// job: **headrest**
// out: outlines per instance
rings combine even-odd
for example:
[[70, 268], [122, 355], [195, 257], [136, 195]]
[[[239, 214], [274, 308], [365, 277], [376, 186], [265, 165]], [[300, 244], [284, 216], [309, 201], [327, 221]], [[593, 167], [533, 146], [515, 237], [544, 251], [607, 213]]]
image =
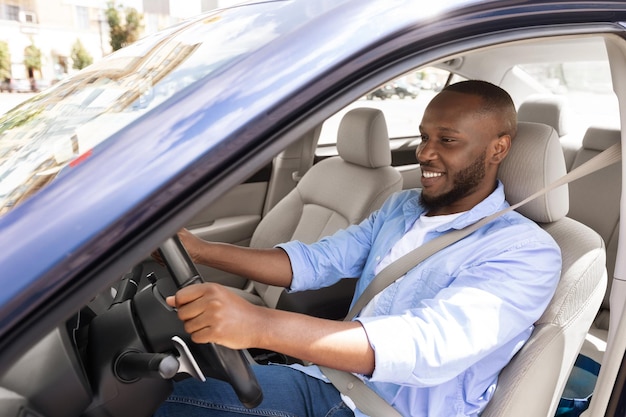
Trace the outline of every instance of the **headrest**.
[[621, 142], [621, 133], [620, 129], [616, 129], [596, 127], [589, 127], [586, 132], [583, 138], [583, 148], [601, 152], [607, 149], [613, 145]]
[[567, 102], [563, 97], [554, 95], [532, 95], [522, 103], [518, 111], [518, 121], [541, 123], [551, 126], [555, 129], [559, 137], [566, 135], [569, 129], [569, 119], [567, 107]]
[[[563, 152], [556, 131], [550, 126], [544, 124], [525, 122], [519, 122], [517, 135], [513, 141], [508, 155], [500, 165], [498, 175], [504, 186], [507, 201], [513, 205], [540, 190], [566, 174], [566, 167]], [[569, 200], [568, 187], [565, 185], [539, 197], [517, 209], [520, 213], [534, 221], [543, 223], [556, 221], [566, 216], [569, 209]]]
[[347, 162], [370, 168], [377, 168], [391, 165], [391, 156], [390, 145], [386, 123], [383, 112], [378, 109], [370, 108], [357, 108], [351, 110], [344, 115], [341, 121], [338, 129], [337, 146], [339, 156]]

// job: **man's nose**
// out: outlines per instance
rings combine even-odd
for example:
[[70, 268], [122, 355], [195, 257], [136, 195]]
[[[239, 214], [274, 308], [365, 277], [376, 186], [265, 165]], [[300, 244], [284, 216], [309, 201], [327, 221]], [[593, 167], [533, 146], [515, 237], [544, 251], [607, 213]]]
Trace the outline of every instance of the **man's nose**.
[[428, 161], [434, 159], [436, 156], [436, 152], [435, 148], [432, 144], [432, 141], [421, 141], [416, 150], [416, 157], [418, 161]]

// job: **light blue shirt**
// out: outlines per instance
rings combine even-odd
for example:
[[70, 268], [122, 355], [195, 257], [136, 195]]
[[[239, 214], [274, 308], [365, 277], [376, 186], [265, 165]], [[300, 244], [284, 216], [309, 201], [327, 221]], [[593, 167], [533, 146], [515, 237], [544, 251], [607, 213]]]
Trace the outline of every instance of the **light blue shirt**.
[[[499, 373], [530, 336], [534, 323], [542, 314], [553, 295], [560, 275], [561, 259], [559, 247], [550, 236], [534, 223], [516, 212], [509, 212], [453, 245], [436, 253], [408, 272], [404, 278], [386, 288], [376, 302], [371, 316], [356, 318], [362, 323], [375, 354], [375, 370], [371, 376], [360, 376], [404, 416], [475, 416], [482, 411], [493, 394]], [[419, 190], [408, 190], [392, 195], [380, 209], [361, 222], [310, 245], [295, 241], [280, 245], [288, 254], [292, 265], [293, 276], [290, 292], [330, 286], [344, 277], [358, 277], [355, 299], [360, 295], [374, 277], [375, 267], [425, 210], [419, 203]], [[460, 229], [506, 207], [503, 185], [499, 182], [497, 189], [488, 197], [469, 211], [426, 235], [426, 241], [453, 229]], [[310, 367], [307, 373], [319, 375], [315, 367]], [[356, 416], [364, 416], [356, 409]]]

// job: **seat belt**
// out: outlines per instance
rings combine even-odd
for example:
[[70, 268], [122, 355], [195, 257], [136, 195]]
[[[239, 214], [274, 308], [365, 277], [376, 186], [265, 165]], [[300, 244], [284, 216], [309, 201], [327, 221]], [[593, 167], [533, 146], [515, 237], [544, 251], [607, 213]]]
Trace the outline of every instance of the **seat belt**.
[[[431, 255], [469, 235], [501, 215], [516, 209], [542, 195], [556, 188], [613, 164], [621, 160], [621, 144], [619, 143], [608, 148], [599, 154], [542, 189], [516, 204], [508, 207], [462, 229], [454, 230], [431, 240], [411, 251], [390, 264], [378, 273], [361, 295], [353, 304], [343, 321], [351, 321], [376, 295]], [[322, 372], [341, 393], [349, 397], [354, 403], [358, 409], [370, 417], [402, 417], [400, 413], [369, 387], [360, 378], [349, 372], [319, 366]]]

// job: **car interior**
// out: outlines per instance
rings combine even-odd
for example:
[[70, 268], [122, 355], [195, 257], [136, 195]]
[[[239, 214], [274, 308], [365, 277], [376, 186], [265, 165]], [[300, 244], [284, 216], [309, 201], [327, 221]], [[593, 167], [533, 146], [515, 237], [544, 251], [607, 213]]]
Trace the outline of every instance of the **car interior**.
[[[382, 109], [389, 133], [392, 166], [402, 177], [402, 189], [419, 187], [420, 172], [414, 154], [419, 138], [419, 119], [428, 100], [445, 85], [463, 79], [483, 79], [496, 83], [509, 91], [517, 105], [520, 127], [530, 122], [544, 127], [544, 141], [558, 146], [536, 145], [542, 153], [533, 155], [531, 148], [523, 150], [524, 157], [511, 181], [505, 183], [508, 200], [512, 204], [585, 162], [621, 140], [618, 106], [611, 82], [609, 55], [611, 38], [585, 35], [579, 37], [545, 38], [494, 46], [446, 58], [397, 77], [427, 84], [416, 98], [393, 97], [389, 100], [377, 100], [374, 95], [361, 97], [327, 120], [317, 130], [274, 159], [273, 174], [264, 193], [271, 197], [274, 186], [284, 195], [290, 187], [298, 189], [314, 169], [328, 159], [343, 157], [342, 143], [349, 129], [360, 131], [355, 123], [348, 127], [346, 119], [353, 111], [373, 108]], [[563, 213], [539, 216], [520, 210], [550, 232], [562, 248], [564, 260], [562, 282], [551, 305], [538, 323], [532, 339], [502, 374], [498, 391], [483, 416], [550, 415], [555, 413], [561, 391], [565, 389], [569, 373], [579, 353], [601, 364], [608, 339], [611, 286], [617, 251], [621, 181], [621, 166], [615, 164], [568, 184], [569, 191], [552, 201], [567, 202], [559, 208]], [[261, 298], [266, 305], [335, 318], [337, 311], [346, 312], [351, 290], [349, 286], [332, 289], [332, 307], [343, 299], [343, 309], [335, 310], [329, 315], [306, 304], [316, 295], [303, 293], [289, 294], [282, 289], [273, 289], [274, 295], [266, 300], [268, 289], [244, 282], [236, 290]], [[260, 230], [251, 227], [248, 242], [239, 235], [231, 243], [271, 246], [282, 240], [294, 238], [309, 242], [332, 232], [343, 225], [329, 222], [323, 213], [317, 213], [320, 220], [310, 221], [316, 213], [311, 213], [306, 225], [324, 221], [324, 228], [313, 234], [299, 237], [291, 232], [263, 241], [253, 238]], [[262, 230], [280, 224], [272, 222], [275, 209], [270, 202], [256, 217]], [[196, 218], [189, 225], [190, 229], [205, 239], [215, 240], [210, 226]], [[537, 130], [528, 135], [522, 128], [515, 143], [542, 137]], [[543, 391], [542, 398], [537, 396], [536, 382], [540, 379], [555, 389]], [[227, 277], [221, 278], [219, 271], [204, 271], [210, 279], [222, 279], [231, 287], [234, 281]], [[302, 198], [303, 212], [321, 210], [316, 203]], [[550, 172], [551, 178], [539, 178], [535, 184], [528, 172]], [[527, 181], [516, 196], [509, 193], [520, 177]], [[368, 214], [366, 209], [362, 217], [344, 218], [341, 223], [357, 222]], [[200, 215], [217, 223], [209, 208]], [[313, 167], [303, 175], [300, 168], [308, 163]], [[319, 182], [317, 190], [328, 187], [328, 182]], [[314, 155], [309, 152], [310, 141], [314, 142]], [[345, 198], [334, 204], [350, 204]], [[572, 71], [567, 76], [557, 71]], [[542, 155], [547, 148], [554, 153]], [[277, 211], [286, 202], [276, 204]], [[547, 165], [534, 165], [539, 160]], [[309, 158], [303, 165], [301, 158]]]
[[[621, 141], [620, 111], [617, 96], [626, 97], [626, 84], [613, 75], [626, 73], [626, 43], [614, 34], [586, 34], [548, 37], [499, 43], [442, 57], [410, 69], [406, 66], [380, 76], [380, 86], [399, 80], [420, 90], [416, 97], [395, 95], [382, 100], [365, 91], [274, 157], [270, 163], [197, 214], [185, 227], [204, 239], [254, 247], [268, 247], [294, 238], [309, 243], [365, 218], [392, 193], [420, 186], [420, 170], [415, 158], [421, 114], [430, 99], [446, 85], [464, 79], [483, 79], [501, 86], [511, 94], [518, 108], [519, 130], [510, 154], [498, 175], [505, 185], [508, 201], [513, 205]], [[576, 361], [581, 354], [601, 365], [589, 412], [607, 407], [613, 384], [601, 384], [614, 379], [626, 345], [618, 336], [622, 302], [620, 282], [614, 280], [619, 239], [622, 171], [618, 163], [563, 186], [518, 209], [550, 233], [561, 247], [563, 258], [562, 276], [555, 297], [537, 324], [530, 340], [501, 374], [497, 391], [482, 416], [552, 416]], [[339, 320], [346, 314], [355, 282], [347, 279], [328, 289], [288, 294], [284, 289], [268, 287], [206, 267], [197, 266], [204, 279], [222, 283], [253, 303]], [[72, 383], [80, 399], [60, 413], [53, 410], [49, 387], [68, 375], [59, 371], [40, 384], [29, 384], [14, 377], [33, 372], [33, 379], [42, 375], [32, 353], [0, 378], [0, 417], [19, 415], [11, 412], [25, 402], [43, 417], [76, 415], [99, 416], [100, 411], [89, 410], [89, 393], [80, 391], [84, 381]], [[54, 355], [69, 356], [66, 346], [79, 344], [75, 330], [69, 338], [64, 330], [48, 336], [32, 352], [60, 351]], [[89, 307], [95, 316], [109, 309], [118, 287], [95, 298]], [[170, 272], [151, 257], [143, 261], [139, 273], [166, 277]], [[298, 359], [278, 357], [271, 352], [249, 351], [245, 358], [259, 362]], [[80, 367], [75, 358], [62, 361]], [[77, 329], [77, 323], [67, 324], [66, 329]]]

